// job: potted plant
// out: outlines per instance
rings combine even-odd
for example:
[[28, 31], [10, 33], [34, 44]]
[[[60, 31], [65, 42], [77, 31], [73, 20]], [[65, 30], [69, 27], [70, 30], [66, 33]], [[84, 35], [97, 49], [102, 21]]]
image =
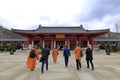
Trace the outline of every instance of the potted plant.
[[110, 42], [107, 42], [105, 45], [105, 50], [107, 55], [110, 55], [112, 50], [112, 46]]
[[16, 44], [15, 43], [11, 43], [9, 47], [10, 53], [12, 55], [13, 55], [17, 48]]
[[42, 49], [42, 43], [40, 42], [38, 43], [37, 44], [38, 49]]
[[42, 43], [40, 41], [39, 43], [37, 43], [38, 50], [39, 52], [39, 56], [41, 53], [42, 47]]
[[80, 41], [78, 41], [79, 48], [80, 47], [82, 46], [82, 42]]

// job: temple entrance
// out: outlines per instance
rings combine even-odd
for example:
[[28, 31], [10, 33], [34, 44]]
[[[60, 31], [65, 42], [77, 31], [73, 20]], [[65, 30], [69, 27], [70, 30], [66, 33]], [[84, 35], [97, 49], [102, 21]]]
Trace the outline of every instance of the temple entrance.
[[50, 50], [51, 48], [51, 40], [46, 40], [45, 42], [45, 46], [46, 44]]
[[41, 41], [38, 40], [34, 40], [34, 45], [36, 45]]
[[74, 49], [76, 46], [76, 41], [70, 41], [70, 49], [73, 50], [74, 50]]
[[86, 48], [87, 46], [87, 41], [81, 41], [82, 45], [81, 46], [82, 48]]
[[58, 50], [63, 50], [65, 47], [65, 41], [56, 41], [56, 46]]

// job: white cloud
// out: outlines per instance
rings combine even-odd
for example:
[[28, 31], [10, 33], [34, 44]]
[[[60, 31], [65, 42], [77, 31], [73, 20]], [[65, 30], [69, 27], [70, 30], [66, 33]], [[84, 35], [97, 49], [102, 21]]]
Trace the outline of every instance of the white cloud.
[[[59, 23], [57, 24], [56, 25], [68, 23], [70, 24], [72, 24], [68, 22], [72, 21], [72, 20], [74, 16], [77, 12], [82, 11], [83, 8], [85, 4], [86, 1], [87, 3], [87, 0], [57, 0], [0, 0], [0, 1], [2, 5], [0, 5], [1, 14], [0, 18], [1, 17], [5, 19], [10, 23], [13, 25], [17, 26], [17, 28], [21, 28], [25, 29], [25, 27], [30, 26], [32, 24], [39, 24], [48, 25], [48, 26], [52, 24], [55, 24], [55, 22]], [[41, 19], [42, 16], [50, 18], [48, 19], [50, 20], [45, 20]], [[14, 29], [14, 26], [10, 26], [13, 27]]]
[[110, 31], [116, 32], [116, 26], [114, 25], [118, 24], [120, 27], [119, 23], [120, 25], [120, 22], [117, 21], [120, 21], [120, 14], [113, 16], [108, 15], [106, 16], [105, 16], [103, 20], [99, 20], [95, 19], [88, 22], [82, 24], [85, 24], [85, 29], [95, 30], [96, 29], [110, 29]]
[[[64, 25], [73, 26], [78, 26], [81, 24], [85, 25], [85, 28], [88, 29], [102, 29], [111, 27], [111, 29], [113, 28], [113, 24], [114, 24], [118, 21], [120, 21], [118, 17], [120, 17], [119, 13], [118, 15], [110, 16], [111, 15], [104, 16], [102, 20], [97, 19], [99, 18], [97, 14], [94, 15], [96, 16], [98, 18], [94, 19], [91, 19], [91, 16], [94, 16], [89, 14], [93, 6], [96, 2], [96, 0], [0, 0], [0, 24], [4, 25], [6, 28], [11, 29], [9, 28], [27, 29], [35, 29], [37, 25], [42, 24], [40, 25], [49, 26], [53, 26], [51, 25], [58, 26]], [[77, 21], [76, 18], [82, 20]], [[87, 20], [88, 18], [88, 21], [84, 21], [84, 19]]]

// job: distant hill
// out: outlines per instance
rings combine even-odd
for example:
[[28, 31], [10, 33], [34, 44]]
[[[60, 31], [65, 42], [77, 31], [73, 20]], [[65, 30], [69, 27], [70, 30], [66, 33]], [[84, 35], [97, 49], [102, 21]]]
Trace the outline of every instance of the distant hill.
[[11, 32], [11, 31], [1, 26], [0, 27], [0, 39], [24, 39], [26, 38], [22, 36]]

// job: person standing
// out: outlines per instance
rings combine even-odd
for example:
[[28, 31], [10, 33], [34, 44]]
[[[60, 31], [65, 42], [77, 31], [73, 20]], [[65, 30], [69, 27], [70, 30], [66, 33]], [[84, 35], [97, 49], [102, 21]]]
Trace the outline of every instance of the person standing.
[[76, 45], [76, 49], [75, 47], [74, 51], [76, 62], [76, 66], [78, 71], [79, 69], [80, 67], [81, 69], [81, 64], [80, 60], [81, 60], [80, 52], [81, 50], [80, 45]]
[[67, 45], [64, 49], [63, 53], [65, 65], [66, 68], [68, 66], [69, 58], [69, 57], [71, 54], [70, 53], [70, 49], [69, 51], [68, 47]]
[[53, 62], [56, 63], [58, 54], [59, 54], [57, 48], [55, 48], [54, 50], [53, 48], [52, 54], [53, 58]]
[[[35, 71], [34, 70], [36, 66], [36, 60], [39, 60], [39, 54], [37, 53], [39, 53], [37, 49], [37, 46], [35, 44], [28, 55], [27, 62], [26, 61], [27, 65], [27, 68], [31, 70], [31, 71]], [[33, 50], [33, 54], [36, 56], [29, 56], [31, 55], [31, 51]]]
[[42, 49], [41, 53], [42, 59], [41, 72], [42, 73], [44, 73], [44, 64], [46, 64], [46, 70], [48, 70], [48, 59], [50, 52], [50, 50], [47, 45], [44, 46], [46, 47]]
[[94, 70], [94, 65], [92, 61], [93, 59], [93, 55], [92, 50], [90, 46], [88, 46], [86, 50], [86, 58], [87, 64], [87, 68], [89, 68], [89, 61], [91, 64], [92, 70]]

